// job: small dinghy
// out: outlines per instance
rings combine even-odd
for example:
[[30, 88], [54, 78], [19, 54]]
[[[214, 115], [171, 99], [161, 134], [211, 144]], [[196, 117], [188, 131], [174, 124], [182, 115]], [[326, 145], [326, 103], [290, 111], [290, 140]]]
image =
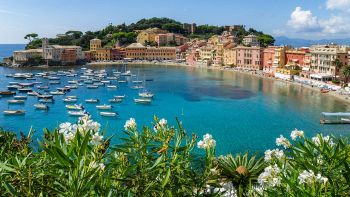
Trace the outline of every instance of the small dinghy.
[[74, 103], [77, 102], [77, 99], [73, 98], [64, 98], [63, 101], [66, 102]]
[[74, 104], [76, 105], [68, 105], [64, 106], [67, 108], [65, 109], [72, 110], [82, 110], [85, 108], [81, 105], [80, 105]]
[[148, 98], [140, 98], [138, 99], [134, 99], [134, 102], [137, 104], [150, 104], [152, 100]]
[[27, 96], [23, 96], [19, 95], [20, 96], [14, 96], [14, 99], [23, 100], [27, 99]]
[[117, 89], [117, 86], [115, 85], [107, 85], [107, 88], [112, 89]]
[[112, 103], [119, 103], [123, 101], [122, 99], [115, 98], [113, 99], [109, 99], [109, 102]]
[[71, 116], [80, 116], [78, 117], [84, 116], [88, 114], [86, 111], [68, 111], [68, 114]]
[[8, 104], [23, 104], [26, 102], [23, 100], [8, 100]]
[[123, 99], [127, 96], [123, 95], [117, 95], [113, 97], [119, 99]]
[[52, 99], [39, 99], [39, 102], [44, 103], [52, 103], [55, 101]]
[[149, 92], [141, 92], [143, 93], [139, 93], [139, 96], [143, 98], [153, 98], [154, 96], [155, 95]]

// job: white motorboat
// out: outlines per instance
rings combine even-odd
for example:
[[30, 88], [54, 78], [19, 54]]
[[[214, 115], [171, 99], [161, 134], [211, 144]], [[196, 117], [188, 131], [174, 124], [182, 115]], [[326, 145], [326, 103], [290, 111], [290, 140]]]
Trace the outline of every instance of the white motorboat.
[[119, 99], [123, 99], [127, 96], [123, 95], [117, 95], [113, 97]]
[[118, 80], [118, 83], [127, 83], [127, 81], [125, 80]]
[[115, 85], [107, 85], [107, 88], [112, 89], [117, 89], [117, 86]]
[[11, 90], [17, 90], [23, 87], [19, 86], [20, 85], [10, 85], [6, 87], [8, 88], [6, 89]]
[[34, 91], [30, 88], [21, 88], [17, 90], [20, 92], [29, 92]]
[[50, 94], [55, 95], [64, 95], [65, 93], [61, 91], [51, 91]]
[[131, 74], [132, 74], [130, 70], [125, 71], [127, 72], [121, 73], [119, 74], [122, 76], [131, 76]]
[[26, 102], [23, 100], [8, 100], [8, 104], [23, 104]]
[[137, 104], [149, 104], [153, 101], [151, 99], [147, 98], [137, 98], [139, 99], [134, 99], [134, 102]]
[[103, 116], [109, 117], [113, 117], [117, 116], [117, 113], [113, 112], [100, 112], [100, 115]]
[[55, 101], [52, 99], [39, 99], [39, 102], [44, 103], [52, 103]]
[[101, 83], [108, 84], [110, 84], [112, 82], [107, 80], [105, 81], [101, 81]]
[[38, 89], [49, 89], [49, 86], [37, 86]]
[[6, 115], [21, 115], [25, 114], [25, 110], [5, 110], [2, 112]]
[[99, 109], [112, 109], [113, 106], [112, 105], [108, 105], [104, 104], [105, 105], [97, 105], [96, 108]]
[[86, 99], [85, 102], [88, 103], [97, 103], [100, 101], [97, 99]]
[[132, 89], [140, 89], [145, 88], [141, 85], [135, 85], [130, 87]]
[[85, 108], [81, 105], [80, 105], [74, 104], [76, 105], [68, 105], [64, 106], [67, 108], [65, 109], [72, 110], [82, 110]]
[[34, 107], [37, 109], [44, 110], [48, 110], [49, 107], [47, 105], [39, 103], [40, 104], [34, 104]]
[[64, 98], [63, 101], [66, 102], [73, 103], [77, 102], [77, 99], [71, 98]]
[[87, 85], [86, 87], [89, 89], [97, 89], [99, 87], [96, 85]]
[[35, 91], [30, 91], [32, 92], [27, 92], [27, 95], [30, 96], [38, 96], [39, 94], [39, 93]]
[[60, 84], [60, 81], [50, 81], [49, 84]]
[[109, 99], [109, 102], [112, 103], [119, 103], [123, 101], [122, 99], [115, 98], [113, 99]]
[[17, 95], [19, 96], [14, 96], [14, 99], [23, 100], [27, 99], [27, 96]]
[[75, 99], [77, 99], [77, 96], [73, 95], [69, 96], [66, 96], [66, 98]]
[[138, 94], [140, 97], [145, 98], [153, 98], [154, 96], [155, 95], [149, 92], [142, 92]]
[[68, 114], [72, 116], [84, 116], [88, 114], [86, 111], [68, 111]]

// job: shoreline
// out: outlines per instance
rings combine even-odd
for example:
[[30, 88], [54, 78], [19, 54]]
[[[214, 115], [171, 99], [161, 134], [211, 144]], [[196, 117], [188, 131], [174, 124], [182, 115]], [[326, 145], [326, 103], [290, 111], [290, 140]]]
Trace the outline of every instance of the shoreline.
[[294, 81], [290, 81], [278, 79], [273, 77], [268, 77], [263, 75], [252, 73], [254, 71], [246, 71], [230, 69], [225, 69], [221, 67], [215, 66], [205, 67], [207, 66], [202, 66], [188, 65], [184, 63], [164, 62], [160, 62], [156, 63], [152, 62], [126, 62], [128, 63], [122, 62], [92, 62], [85, 65], [92, 66], [114, 65], [121, 65], [125, 64], [130, 65], [146, 65], [153, 64], [151, 65], [169, 66], [180, 67], [193, 68], [200, 69], [215, 70], [227, 72], [236, 72], [238, 73], [256, 77], [267, 80], [277, 81], [292, 85], [298, 86], [304, 88], [317, 92], [325, 96], [331, 96], [344, 102], [347, 104], [350, 104], [350, 98], [349, 100], [347, 95], [341, 95], [335, 91], [330, 91], [327, 93], [321, 93], [320, 92], [320, 88], [316, 87], [311, 87], [311, 86], [300, 83]]

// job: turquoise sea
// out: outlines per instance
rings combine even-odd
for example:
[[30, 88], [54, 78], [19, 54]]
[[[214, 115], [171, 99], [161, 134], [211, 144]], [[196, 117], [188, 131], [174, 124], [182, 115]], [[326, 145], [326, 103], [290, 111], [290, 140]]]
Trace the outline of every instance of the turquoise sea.
[[[130, 89], [131, 83], [121, 84], [117, 90], [110, 90], [103, 86], [98, 89], [87, 89], [83, 87], [73, 90], [66, 95], [77, 95], [87, 110], [106, 130], [106, 136], [115, 135], [113, 143], [118, 143], [117, 137], [121, 136], [125, 121], [131, 117], [135, 118], [139, 127], [143, 125], [152, 125], [153, 115], [167, 119], [170, 124], [174, 124], [177, 116], [188, 132], [193, 132], [200, 137], [206, 133], [211, 133], [217, 142], [217, 153], [222, 154], [239, 152], [247, 150], [263, 152], [264, 150], [275, 146], [275, 138], [282, 134], [289, 137], [291, 131], [295, 128], [304, 130], [307, 136], [312, 136], [319, 132], [338, 135], [350, 135], [350, 125], [319, 125], [320, 112], [350, 111], [350, 105], [334, 98], [299, 86], [238, 73], [195, 68], [149, 65], [138, 66], [129, 64], [128, 68], [135, 74], [139, 73], [140, 77], [151, 78], [155, 80], [146, 83], [147, 88], [157, 95], [151, 105], [135, 105], [132, 99], [137, 97], [138, 90]], [[26, 133], [31, 127], [36, 130], [35, 138], [41, 139], [43, 127], [54, 129], [59, 123], [68, 121], [75, 122], [77, 118], [68, 116], [62, 100], [63, 96], [55, 96], [55, 103], [51, 104], [48, 112], [34, 110], [33, 104], [37, 103], [37, 99], [29, 97], [24, 105], [7, 105], [8, 98], [0, 98], [0, 110], [11, 109], [24, 109], [28, 112], [23, 116], [5, 116], [0, 113], [0, 127], [16, 132], [22, 131]], [[114, 110], [119, 113], [119, 118], [106, 118], [99, 115], [94, 104], [87, 104], [83, 101], [88, 98], [99, 98], [102, 104], [107, 102], [113, 95], [127, 95], [126, 99], [120, 104], [114, 104]], [[17, 80], [10, 78], [6, 78], [4, 74], [19, 72], [35, 72], [65, 70], [72, 68], [28, 69], [12, 69], [0, 67], [0, 89], [5, 90], [8, 82]], [[115, 70], [124, 70], [122, 66], [89, 67], [94, 70], [105, 69], [110, 74]], [[67, 80], [73, 79], [63, 76], [61, 80], [62, 84], [51, 86], [51, 91], [68, 84]], [[44, 78], [36, 80], [46, 82]], [[77, 66], [76, 71], [81, 70]]]

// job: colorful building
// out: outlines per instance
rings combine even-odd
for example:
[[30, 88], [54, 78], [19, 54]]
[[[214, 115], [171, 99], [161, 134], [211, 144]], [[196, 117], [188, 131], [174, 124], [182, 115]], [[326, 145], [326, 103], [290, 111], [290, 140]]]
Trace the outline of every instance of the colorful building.
[[237, 46], [236, 48], [237, 54], [237, 67], [248, 70], [262, 70], [263, 66], [263, 48], [254, 46], [254, 47], [241, 46]]
[[175, 60], [176, 58], [176, 48], [174, 47], [146, 47], [139, 43], [135, 43], [131, 44], [125, 48], [126, 52], [126, 58], [132, 59], [143, 60], [150, 60], [148, 61], [155, 60]]
[[334, 76], [338, 75], [339, 71], [340, 68], [336, 68], [335, 61], [338, 58], [343, 65], [347, 65], [348, 63], [348, 54], [349, 48], [344, 46], [332, 45], [316, 45], [311, 47], [310, 46], [311, 60], [310, 72], [313, 74], [310, 74], [310, 78], [317, 80], [324, 81], [332, 79]]
[[148, 42], [156, 42], [155, 37], [159, 34], [163, 34], [167, 33], [167, 31], [157, 28], [152, 28], [144, 30], [143, 30], [138, 33], [137, 39], [137, 43], [146, 44]]
[[111, 60], [123, 60], [126, 56], [126, 52], [124, 48], [122, 48], [118, 47], [120, 48], [115, 48], [111, 49]]
[[76, 51], [76, 49], [72, 48], [67, 48], [63, 50], [61, 54], [61, 62], [63, 65], [74, 64], [76, 63], [78, 59]]
[[245, 36], [243, 39], [243, 45], [248, 46], [259, 46], [260, 44], [257, 36], [253, 35], [247, 35], [249, 36]]
[[26, 62], [32, 58], [37, 57], [42, 57], [43, 51], [42, 49], [28, 49], [30, 50], [26, 50], [14, 51], [13, 54], [13, 59], [15, 64], [21, 64]]
[[224, 49], [223, 61], [224, 65], [231, 66], [235, 66], [236, 64], [237, 59], [236, 59], [237, 57], [236, 50], [231, 44], [230, 46], [226, 46]]

